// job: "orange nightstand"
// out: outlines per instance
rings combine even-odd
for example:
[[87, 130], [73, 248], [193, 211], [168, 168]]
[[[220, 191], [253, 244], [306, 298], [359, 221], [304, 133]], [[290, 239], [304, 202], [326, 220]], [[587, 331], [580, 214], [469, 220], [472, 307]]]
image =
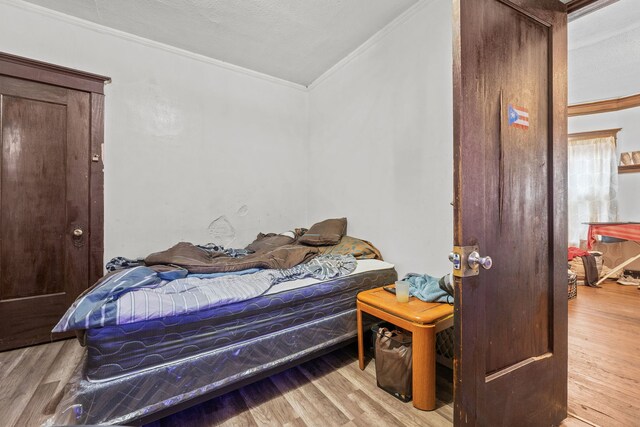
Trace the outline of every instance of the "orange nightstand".
[[364, 369], [362, 316], [363, 312], [389, 322], [412, 333], [413, 369], [412, 379], [413, 385], [413, 406], [422, 410], [432, 410], [436, 408], [435, 401], [435, 333], [453, 326], [453, 306], [445, 303], [427, 303], [413, 297], [406, 303], [397, 302], [395, 295], [383, 290], [381, 287], [359, 293], [357, 299], [358, 351], [360, 369]]

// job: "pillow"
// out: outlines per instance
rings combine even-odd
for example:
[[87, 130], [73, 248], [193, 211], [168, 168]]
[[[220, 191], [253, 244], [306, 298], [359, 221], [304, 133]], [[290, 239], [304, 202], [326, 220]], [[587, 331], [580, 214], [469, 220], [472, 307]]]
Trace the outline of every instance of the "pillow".
[[351, 255], [352, 255], [357, 259], [376, 259], [383, 260], [381, 254], [377, 248], [373, 245], [370, 242], [345, 235], [337, 245], [319, 247], [320, 254]]
[[300, 243], [311, 246], [318, 246], [333, 245], [337, 244], [346, 233], [347, 225], [347, 218], [340, 218], [338, 219], [328, 219], [315, 224], [299, 239]]

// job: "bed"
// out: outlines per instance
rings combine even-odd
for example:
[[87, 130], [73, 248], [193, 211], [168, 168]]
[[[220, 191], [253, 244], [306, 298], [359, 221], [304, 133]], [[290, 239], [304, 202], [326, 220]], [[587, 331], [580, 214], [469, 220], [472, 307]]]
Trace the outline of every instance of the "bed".
[[355, 300], [358, 292], [391, 283], [398, 278], [393, 264], [373, 259], [358, 260], [354, 271], [345, 276], [323, 281], [311, 278], [283, 282], [273, 286], [264, 294], [252, 299], [181, 316], [175, 316], [127, 324], [86, 329], [79, 337], [87, 349], [84, 358], [68, 386], [51, 422], [55, 424], [136, 424], [152, 421], [227, 392], [333, 350], [352, 341], [357, 334]]

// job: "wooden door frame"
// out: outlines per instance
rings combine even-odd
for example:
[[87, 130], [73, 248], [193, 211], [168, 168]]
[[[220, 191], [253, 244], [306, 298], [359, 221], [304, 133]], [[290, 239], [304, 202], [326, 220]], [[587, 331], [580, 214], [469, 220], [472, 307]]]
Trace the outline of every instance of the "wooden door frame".
[[[561, 30], [553, 33], [550, 45], [550, 60], [565, 64], [563, 72], [550, 74], [549, 79], [553, 88], [550, 92], [551, 106], [549, 110], [549, 128], [552, 132], [552, 141], [554, 149], [549, 179], [554, 183], [550, 209], [556, 213], [551, 223], [554, 244], [550, 253], [553, 259], [564, 260], [566, 256], [566, 226], [567, 186], [566, 177], [567, 127], [566, 112], [567, 100], [566, 37], [566, 18], [560, 19], [566, 11], [561, 2], [553, 0], [496, 0], [525, 14], [549, 28], [557, 26]], [[461, 14], [461, 3], [475, 0], [454, 0], [453, 31], [454, 48], [453, 52], [454, 148], [454, 245], [468, 245], [466, 236], [460, 237], [465, 224], [470, 225], [474, 219], [461, 216], [465, 206], [472, 208], [476, 200], [462, 200], [456, 189], [464, 185], [468, 190], [477, 188], [480, 195], [482, 177], [478, 176], [478, 182], [463, 181], [461, 163], [464, 158], [468, 164], [473, 164], [472, 158], [482, 157], [482, 148], [480, 142], [474, 152], [464, 152], [460, 141], [474, 134], [474, 127], [463, 119], [468, 114], [467, 102], [473, 102], [475, 94], [472, 82], [475, 77], [462, 68], [464, 51], [463, 28], [467, 28]], [[460, 281], [456, 279], [455, 323], [454, 392], [454, 420], [464, 419], [464, 425], [478, 425], [478, 407], [488, 396], [478, 395], [483, 391], [484, 378], [478, 378], [475, 372], [484, 369], [483, 358], [478, 354], [484, 346], [477, 344], [461, 349], [460, 342], [477, 343], [482, 337], [475, 336], [476, 328], [472, 325], [462, 325], [460, 312], [463, 308], [474, 310], [481, 319], [484, 315], [484, 296], [474, 290], [468, 289], [462, 292]], [[555, 304], [553, 310], [554, 322], [559, 322], [559, 333], [552, 336], [552, 352], [566, 366], [567, 356], [567, 305]], [[557, 408], [557, 417], [567, 414], [567, 378], [565, 369], [564, 387], [555, 391], [556, 395], [563, 396], [564, 403]], [[566, 283], [566, 267], [561, 269], [559, 260], [553, 270], [553, 283]], [[551, 4], [557, 9], [551, 12], [539, 6], [542, 1], [552, 10]], [[554, 299], [560, 298], [561, 290], [555, 289]], [[460, 390], [463, 383], [467, 392], [463, 395]], [[478, 175], [484, 172], [483, 167], [477, 167]], [[471, 304], [467, 301], [478, 301], [478, 304]]]
[[93, 284], [103, 275], [104, 233], [104, 171], [102, 155], [104, 139], [104, 85], [112, 81], [109, 77], [98, 75], [6, 53], [0, 51], [0, 75], [57, 86], [90, 93], [90, 137], [89, 146], [90, 158], [88, 158], [90, 174], [89, 178], [89, 233], [87, 238], [89, 246], [88, 275], [87, 287]]

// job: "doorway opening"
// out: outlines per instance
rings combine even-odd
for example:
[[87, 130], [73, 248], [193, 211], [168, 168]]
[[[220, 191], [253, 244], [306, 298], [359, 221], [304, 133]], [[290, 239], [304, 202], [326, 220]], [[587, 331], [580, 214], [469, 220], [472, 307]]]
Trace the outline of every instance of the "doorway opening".
[[568, 410], [570, 415], [590, 425], [635, 425], [640, 415], [640, 404], [635, 397], [640, 375], [637, 365], [638, 351], [637, 338], [640, 333], [640, 201], [638, 194], [640, 187], [640, 85], [637, 78], [640, 68], [640, 6], [637, 1], [609, 1], [606, 7], [570, 20], [568, 27], [569, 159], [569, 245], [591, 252], [595, 274], [588, 278], [581, 258], [570, 260], [570, 266], [584, 286], [577, 286], [577, 297], [569, 301], [568, 337]]

